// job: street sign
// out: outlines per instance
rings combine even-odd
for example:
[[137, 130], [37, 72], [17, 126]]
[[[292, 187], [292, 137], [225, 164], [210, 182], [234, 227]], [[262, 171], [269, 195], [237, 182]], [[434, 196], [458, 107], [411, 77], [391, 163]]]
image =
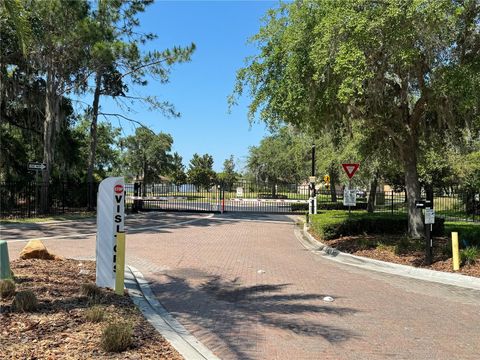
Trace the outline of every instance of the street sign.
[[344, 190], [343, 203], [344, 206], [356, 206], [356, 192], [358, 192], [354, 189], [349, 189], [345, 188]]
[[426, 208], [425, 211], [425, 224], [434, 224], [435, 222], [435, 210], [430, 208]]
[[358, 169], [360, 164], [358, 163], [349, 163], [345, 164], [342, 164], [342, 166], [347, 175], [350, 179], [354, 176], [355, 173]]
[[45, 170], [47, 167], [45, 163], [29, 163], [28, 165], [28, 169], [31, 170]]
[[426, 208], [430, 208], [431, 206], [432, 205], [430, 200], [418, 200], [415, 202], [416, 208], [422, 208], [420, 209]]

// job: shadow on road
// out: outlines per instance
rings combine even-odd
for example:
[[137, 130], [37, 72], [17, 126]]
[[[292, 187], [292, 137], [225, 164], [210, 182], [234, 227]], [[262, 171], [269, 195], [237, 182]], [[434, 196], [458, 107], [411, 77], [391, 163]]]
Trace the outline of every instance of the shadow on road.
[[[256, 350], [258, 340], [262, 338], [263, 334], [256, 331], [257, 325], [262, 325], [292, 332], [300, 336], [315, 337], [320, 337], [331, 343], [340, 343], [359, 336], [349, 330], [324, 324], [316, 320], [308, 320], [308, 314], [322, 314], [326, 316], [342, 316], [355, 314], [357, 310], [320, 302], [325, 294], [292, 293], [287, 291], [289, 284], [267, 284], [248, 286], [242, 286], [238, 279], [227, 281], [218, 276], [210, 276], [202, 273], [196, 269], [179, 269], [164, 277], [162, 282], [152, 281], [151, 285], [160, 302], [181, 321], [185, 319], [196, 326], [214, 333], [228, 348], [235, 358], [248, 360], [258, 358], [252, 355]], [[190, 285], [184, 277], [187, 273], [191, 277], [207, 279], [197, 287]], [[319, 317], [312, 316], [309, 318], [314, 319]]]

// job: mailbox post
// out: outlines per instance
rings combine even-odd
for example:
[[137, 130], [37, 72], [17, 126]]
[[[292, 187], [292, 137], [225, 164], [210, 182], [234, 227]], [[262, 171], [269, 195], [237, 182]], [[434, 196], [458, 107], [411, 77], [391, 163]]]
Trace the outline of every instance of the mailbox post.
[[425, 262], [428, 266], [432, 263], [433, 253], [433, 245], [432, 234], [433, 226], [435, 219], [435, 213], [433, 207], [433, 200], [420, 200], [416, 202], [416, 207], [424, 210], [425, 239]]

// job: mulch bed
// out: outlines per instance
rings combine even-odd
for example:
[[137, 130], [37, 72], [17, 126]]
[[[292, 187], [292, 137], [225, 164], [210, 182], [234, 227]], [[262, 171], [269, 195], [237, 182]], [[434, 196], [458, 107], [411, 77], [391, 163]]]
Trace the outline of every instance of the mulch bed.
[[[389, 235], [372, 235], [346, 236], [331, 240], [326, 240], [320, 239], [312, 232], [310, 234], [326, 245], [344, 252], [383, 261], [447, 272], [454, 272], [453, 268], [451, 255], [447, 249], [447, 245], [450, 239], [445, 237], [433, 238], [433, 262], [430, 266], [425, 264], [425, 254], [423, 242], [419, 243], [413, 243], [412, 246], [404, 246], [399, 249], [397, 245], [405, 241], [405, 237]], [[467, 265], [461, 266], [459, 271], [455, 272], [469, 276], [480, 277], [480, 259], [473, 265]]]
[[[105, 309], [106, 319], [99, 323], [88, 322], [85, 317], [85, 312], [91, 305], [90, 300], [80, 294], [81, 283], [95, 283], [95, 263], [91, 261], [59, 260], [32, 260], [15, 260], [10, 265], [15, 275], [16, 290], [32, 290], [38, 298], [39, 308], [33, 313], [17, 313], [12, 306], [12, 299], [0, 299], [0, 359], [146, 359], [165, 359], [178, 360], [182, 358], [170, 344], [147, 322], [128, 296], [117, 296], [110, 290], [102, 289], [102, 296], [98, 305]], [[132, 346], [122, 353], [107, 353], [100, 348], [101, 333], [108, 323], [114, 320], [123, 320], [132, 324], [134, 340]]]

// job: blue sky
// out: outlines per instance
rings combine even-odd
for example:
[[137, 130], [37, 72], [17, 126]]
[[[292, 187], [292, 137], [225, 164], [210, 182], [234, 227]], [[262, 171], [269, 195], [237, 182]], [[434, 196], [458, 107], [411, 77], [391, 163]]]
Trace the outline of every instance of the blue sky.
[[[278, 6], [278, 1], [155, 1], [140, 18], [142, 32], [155, 32], [159, 37], [147, 46], [159, 50], [176, 45], [185, 46], [194, 41], [197, 47], [191, 62], [177, 65], [173, 69], [169, 84], [160, 84], [151, 80], [147, 88], [135, 90], [137, 94], [156, 95], [160, 99], [172, 102], [181, 114], [181, 118], [166, 118], [161, 113], [148, 111], [143, 105], [137, 106], [129, 116], [144, 123], [156, 132], [160, 131], [172, 134], [174, 141], [174, 149], [183, 157], [183, 161], [186, 166], [195, 152], [201, 154], [208, 153], [214, 156], [214, 170], [221, 171], [224, 160], [233, 154], [238, 165], [242, 166], [248, 153], [249, 146], [257, 145], [262, 137], [268, 134], [265, 125], [256, 123], [250, 127], [247, 117], [248, 98], [242, 98], [237, 106], [228, 114], [227, 96], [231, 94], [235, 80], [236, 72], [243, 64], [246, 56], [254, 54], [256, 50], [254, 46], [246, 43], [248, 38], [258, 32], [261, 24], [260, 20], [269, 8]], [[102, 108], [103, 112], [121, 112], [114, 103], [104, 98]], [[133, 126], [127, 122], [123, 122], [124, 134], [128, 136], [133, 130]], [[118, 127], [118, 122], [112, 118], [112, 123]]]

